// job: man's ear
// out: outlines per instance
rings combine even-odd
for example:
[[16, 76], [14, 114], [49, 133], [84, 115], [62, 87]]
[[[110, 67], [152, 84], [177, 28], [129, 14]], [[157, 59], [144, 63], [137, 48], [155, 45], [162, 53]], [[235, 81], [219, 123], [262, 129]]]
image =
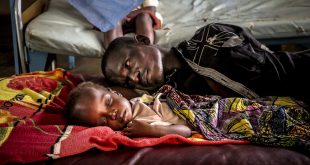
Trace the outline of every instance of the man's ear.
[[138, 43], [141, 43], [146, 45], [150, 45], [150, 43], [151, 43], [149, 38], [143, 35], [135, 35], [134, 38]]

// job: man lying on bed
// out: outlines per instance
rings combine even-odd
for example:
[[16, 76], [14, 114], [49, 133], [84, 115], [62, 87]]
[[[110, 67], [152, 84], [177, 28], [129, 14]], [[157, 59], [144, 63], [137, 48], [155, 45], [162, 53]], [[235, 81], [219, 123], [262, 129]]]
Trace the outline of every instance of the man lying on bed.
[[100, 85], [90, 82], [85, 82], [80, 84], [70, 92], [67, 102], [67, 115], [72, 124], [91, 126], [108, 126], [115, 130], [121, 130], [125, 135], [135, 137], [160, 137], [169, 134], [177, 134], [185, 137], [189, 137], [193, 130], [203, 134], [205, 138], [210, 140], [231, 139], [249, 140], [254, 143], [269, 145], [290, 147], [294, 146], [302, 147], [306, 150], [310, 139], [310, 116], [308, 112], [300, 106], [301, 102], [297, 102], [287, 97], [268, 97], [256, 99], [236, 98], [221, 98], [217, 96], [209, 96], [187, 95], [176, 90], [168, 85], [163, 86], [153, 95], [145, 95], [129, 100], [125, 98], [117, 92]]
[[310, 50], [296, 53], [280, 52], [273, 52], [256, 40], [248, 31], [237, 26], [225, 24], [214, 23], [200, 28], [190, 40], [182, 42], [176, 47], [170, 49], [158, 47], [157, 45], [150, 45], [146, 42], [147, 38], [143, 36], [137, 36], [133, 38], [127, 37], [118, 38], [110, 44], [103, 57], [102, 62], [102, 70], [104, 74], [112, 83], [128, 87], [133, 87], [147, 90], [154, 91], [164, 84], [169, 84], [181, 91], [190, 94], [198, 94], [202, 95], [211, 94], [216, 94], [224, 97], [231, 96], [241, 96], [249, 98], [256, 98], [259, 96], [291, 96], [297, 99], [301, 99], [308, 103], [310, 102], [310, 79], [306, 77], [310, 74]]

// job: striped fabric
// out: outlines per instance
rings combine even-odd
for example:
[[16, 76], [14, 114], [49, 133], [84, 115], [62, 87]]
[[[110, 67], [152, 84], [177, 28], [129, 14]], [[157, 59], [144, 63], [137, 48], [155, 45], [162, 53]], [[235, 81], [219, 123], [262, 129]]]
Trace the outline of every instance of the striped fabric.
[[122, 132], [116, 132], [109, 128], [104, 126], [94, 127], [88, 127], [68, 125], [64, 114], [66, 98], [70, 90], [82, 81], [70, 73], [60, 69], [47, 72], [34, 72], [0, 79], [0, 164], [17, 163], [26, 163], [44, 160], [61, 158], [67, 156], [78, 154], [94, 148], [106, 151], [117, 150], [119, 145], [131, 147], [138, 147], [153, 146], [163, 144], [179, 144], [202, 145], [215, 145], [231, 143], [232, 144], [245, 144], [249, 141], [239, 140], [225, 140], [211, 141], [203, 139], [197, 134], [190, 138], [185, 138], [178, 135], [169, 135], [159, 138], [130, 138], [123, 135]]

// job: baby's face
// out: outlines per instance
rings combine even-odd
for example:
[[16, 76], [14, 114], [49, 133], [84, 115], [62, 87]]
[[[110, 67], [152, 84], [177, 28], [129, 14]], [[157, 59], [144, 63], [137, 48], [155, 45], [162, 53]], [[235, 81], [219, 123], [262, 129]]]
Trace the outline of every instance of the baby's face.
[[114, 130], [119, 130], [125, 127], [132, 119], [132, 109], [130, 103], [127, 99], [120, 95], [109, 91], [104, 88], [89, 88], [85, 94], [79, 101], [78, 106], [82, 106], [79, 114], [81, 119], [85, 121], [82, 121], [92, 126], [108, 126]]

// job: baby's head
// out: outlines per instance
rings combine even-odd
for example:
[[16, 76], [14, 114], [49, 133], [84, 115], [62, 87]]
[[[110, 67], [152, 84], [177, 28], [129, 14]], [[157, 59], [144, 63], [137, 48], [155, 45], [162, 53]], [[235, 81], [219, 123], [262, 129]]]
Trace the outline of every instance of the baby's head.
[[73, 89], [70, 93], [66, 104], [67, 110], [67, 114], [69, 121], [75, 124], [90, 126], [108, 126], [115, 130], [119, 130], [125, 127], [132, 119], [132, 110], [130, 102], [125, 98], [118, 93], [110, 89], [94, 83], [90, 82], [83, 82]]

